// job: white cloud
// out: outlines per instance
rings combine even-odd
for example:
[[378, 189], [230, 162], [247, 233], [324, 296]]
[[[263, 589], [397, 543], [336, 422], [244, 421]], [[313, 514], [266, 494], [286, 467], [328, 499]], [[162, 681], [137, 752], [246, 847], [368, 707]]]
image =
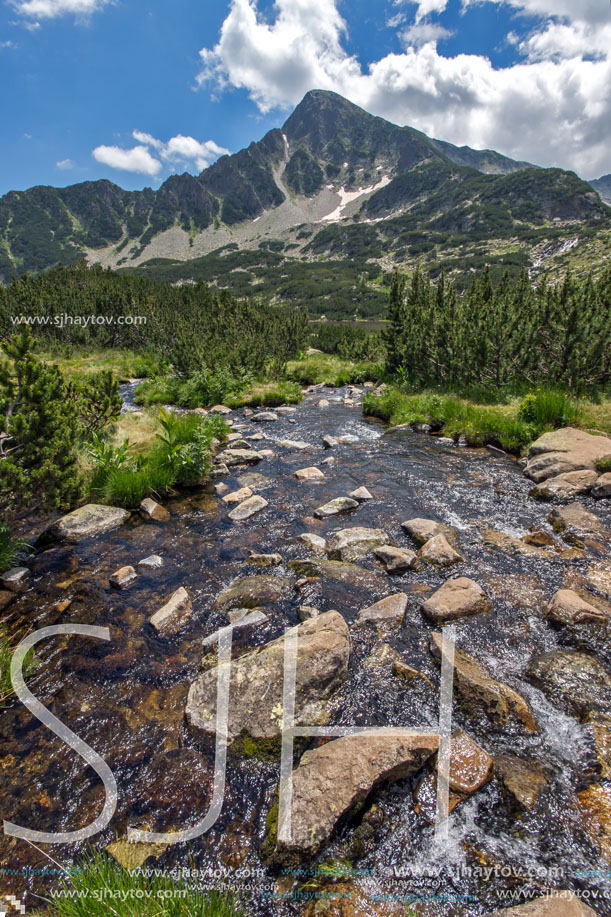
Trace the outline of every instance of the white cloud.
[[61, 170], [70, 170], [74, 168], [75, 164], [71, 159], [67, 158], [56, 162], [56, 167]]
[[439, 40], [450, 37], [454, 34], [439, 23], [418, 23], [404, 29], [399, 35], [404, 46], [417, 48], [429, 43], [437, 43]]
[[0, 50], [5, 49], [15, 49], [19, 46], [16, 43], [11, 40], [0, 41]]
[[116, 169], [144, 174], [151, 176], [157, 176], [162, 167], [161, 163], [151, 155], [145, 146], [140, 145], [130, 149], [123, 149], [116, 146], [106, 146], [102, 145], [94, 149], [92, 154], [96, 161]]
[[178, 166], [187, 171], [196, 168], [198, 172], [206, 168], [218, 157], [229, 152], [211, 140], [200, 142], [191, 137], [178, 134], [166, 143], [145, 132], [134, 130], [132, 135], [139, 145], [129, 149], [113, 146], [98, 146], [92, 154], [97, 161], [115, 168], [157, 177], [166, 163], [172, 173]]
[[66, 15], [73, 15], [78, 18], [86, 18], [115, 0], [12, 0], [12, 5], [18, 14], [34, 20], [57, 18]]
[[427, 41], [413, 41], [426, 35], [425, 27], [437, 25], [420, 20], [446, 7], [444, 0], [419, 0], [415, 23], [404, 31], [411, 45], [401, 53], [391, 53], [364, 68], [341, 45], [346, 26], [337, 9], [336, 0], [275, 0], [275, 20], [261, 16], [256, 0], [233, 0], [215, 46], [201, 50], [203, 69], [198, 78], [200, 84], [211, 82], [219, 92], [228, 87], [245, 88], [261, 111], [295, 105], [309, 89], [332, 89], [373, 113], [417, 128], [435, 137], [479, 148], [491, 147], [516, 158], [574, 169], [589, 177], [610, 171], [611, 125], [611, 61], [608, 6], [601, 17], [602, 0], [463, 0], [463, 6], [476, 2], [506, 3], [518, 12], [546, 19], [524, 20], [529, 32], [517, 45], [525, 59], [509, 67], [495, 68], [487, 57], [466, 53], [447, 58], [437, 51], [434, 37]]
[[200, 171], [206, 168], [221, 155], [229, 153], [227, 149], [221, 147], [212, 140], [201, 142], [192, 137], [179, 134], [172, 138], [166, 143], [149, 134], [134, 130], [132, 136], [137, 140], [156, 150], [161, 159], [173, 165], [182, 164], [185, 168], [193, 164]]

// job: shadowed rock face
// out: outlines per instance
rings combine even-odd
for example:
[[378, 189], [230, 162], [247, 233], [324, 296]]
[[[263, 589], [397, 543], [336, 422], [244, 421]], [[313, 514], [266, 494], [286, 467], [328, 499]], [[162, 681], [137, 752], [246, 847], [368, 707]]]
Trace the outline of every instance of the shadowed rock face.
[[[255, 740], [276, 740], [280, 737], [282, 723], [285, 637], [283, 636], [231, 662], [228, 738], [231, 743], [243, 733]], [[338, 612], [331, 611], [298, 625], [290, 631], [298, 636], [297, 653], [295, 714], [297, 724], [322, 724], [326, 717], [326, 702], [339, 687], [346, 677], [350, 650], [349, 634], [347, 624]], [[186, 709], [187, 723], [196, 735], [212, 738], [216, 731], [217, 685], [218, 666], [204, 672], [190, 687]]]
[[290, 840], [279, 840], [273, 859], [280, 862], [298, 862], [302, 857], [312, 856], [330, 836], [337, 822], [356, 805], [364, 800], [375, 786], [382, 782], [393, 782], [416, 773], [437, 750], [438, 740], [437, 736], [381, 737], [362, 735], [341, 737], [304, 754], [292, 777], [293, 785]]
[[607, 714], [611, 713], [611, 676], [596, 659], [584, 653], [567, 651], [557, 651], [536, 656], [531, 662], [527, 672], [529, 679], [547, 695], [551, 703], [576, 716], [584, 716], [593, 711], [599, 711]]
[[[529, 706], [522, 696], [508, 686], [494, 679], [468, 654], [456, 647], [454, 663], [454, 686], [462, 706], [473, 713], [483, 713], [501, 726], [511, 719], [519, 721], [528, 733], [537, 732], [537, 725]], [[440, 658], [442, 651], [442, 634], [433, 632], [431, 639], [431, 651], [436, 658]]]

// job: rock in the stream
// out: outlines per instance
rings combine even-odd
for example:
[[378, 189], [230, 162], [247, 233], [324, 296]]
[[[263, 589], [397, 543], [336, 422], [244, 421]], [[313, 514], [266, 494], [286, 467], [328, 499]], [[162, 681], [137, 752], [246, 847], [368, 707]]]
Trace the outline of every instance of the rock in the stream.
[[373, 551], [374, 555], [383, 565], [387, 573], [392, 574], [398, 574], [404, 572], [409, 569], [414, 569], [418, 567], [418, 558], [415, 552], [405, 549], [395, 547], [391, 545], [383, 545]]
[[528, 810], [534, 807], [541, 792], [548, 784], [543, 767], [540, 763], [526, 760], [511, 754], [503, 754], [495, 757], [494, 762], [495, 774], [507, 793], [518, 803]]
[[323, 398], [318, 401], [318, 407], [320, 408], [324, 408], [328, 407], [330, 403], [328, 399], [324, 398]]
[[314, 607], [305, 605], [301, 605], [298, 609], [298, 616], [300, 621], [303, 622], [317, 617], [320, 615], [320, 611]]
[[577, 798], [585, 827], [593, 841], [599, 849], [602, 857], [611, 866], [611, 787], [607, 784], [598, 784], [587, 788], [578, 794]]
[[327, 547], [330, 558], [334, 560], [353, 561], [363, 557], [381, 545], [390, 544], [391, 540], [387, 533], [380, 529], [374, 529], [356, 526], [356, 527], [342, 529], [332, 534], [327, 541]]
[[553, 560], [555, 556], [553, 552], [548, 551], [520, 538], [517, 538], [507, 533], [483, 525], [481, 531], [483, 544], [492, 547], [496, 548], [508, 554], [545, 558]]
[[556, 891], [552, 895], [535, 899], [527, 903], [518, 906], [500, 910], [485, 915], [485, 917], [596, 917], [596, 912], [578, 898], [573, 892], [560, 890]]
[[192, 607], [190, 598], [185, 588], [181, 587], [175, 591], [166, 604], [155, 613], [149, 620], [149, 622], [157, 632], [163, 636], [170, 636], [176, 634], [180, 628], [190, 617], [192, 613]]
[[103, 534], [120, 526], [129, 518], [130, 512], [122, 508], [95, 504], [87, 504], [62, 517], [46, 530], [44, 536], [75, 543], [83, 539]]
[[15, 567], [5, 572], [0, 578], [0, 582], [5, 590], [14, 593], [19, 592], [26, 588], [29, 579], [31, 575], [30, 570], [25, 567]]
[[432, 538], [438, 535], [443, 535], [452, 545], [456, 545], [457, 537], [455, 530], [451, 527], [447, 525], [433, 520], [420, 518], [415, 518], [401, 523], [401, 527], [411, 536], [415, 543], [419, 546], [423, 545]]
[[593, 497], [597, 499], [611, 498], [611, 472], [607, 472], [598, 477], [596, 483], [591, 492]]
[[589, 713], [596, 710], [607, 714], [611, 713], [611, 676], [595, 658], [580, 652], [559, 650], [535, 656], [530, 663], [526, 672], [530, 681], [544, 693], [552, 704], [577, 717], [584, 717]]
[[464, 576], [446, 581], [421, 607], [422, 612], [430, 619], [438, 623], [443, 623], [489, 611], [492, 607], [490, 600], [482, 588], [474, 581]]
[[323, 505], [314, 510], [314, 516], [321, 519], [349, 511], [358, 508], [359, 504], [357, 501], [347, 497], [338, 497]]
[[406, 663], [401, 654], [387, 643], [377, 643], [370, 656], [364, 663], [364, 667], [371, 669], [390, 667], [394, 676], [407, 682], [412, 682], [416, 679], [422, 678], [432, 689], [434, 687], [432, 683], [424, 673]]
[[[282, 725], [285, 635], [231, 661], [231, 671], [227, 736], [230, 744], [243, 734], [260, 743], [272, 740], [277, 747]], [[288, 633], [298, 636], [296, 668], [295, 724], [322, 724], [327, 720], [326, 703], [346, 678], [350, 649], [348, 628], [340, 613], [331, 611], [298, 625]], [[190, 687], [186, 709], [187, 723], [197, 736], [212, 737], [216, 734], [217, 666], [204, 672]]]
[[298, 451], [305, 451], [313, 448], [312, 444], [305, 441], [297, 440], [284, 439], [277, 442], [277, 445], [281, 447]]
[[601, 610], [585, 600], [574, 590], [566, 589], [560, 589], [553, 597], [546, 611], [546, 617], [560, 624], [601, 623], [610, 622], [608, 616]]
[[278, 553], [260, 553], [252, 552], [244, 563], [250, 564], [261, 567], [278, 566], [282, 564], [282, 556]]
[[226, 493], [229, 489], [228, 484], [221, 482], [214, 485], [214, 489], [217, 495], [217, 496], [221, 496]]
[[229, 469], [228, 465], [224, 462], [220, 462], [214, 465], [210, 471], [210, 477], [224, 477], [229, 475]]
[[111, 586], [121, 589], [127, 587], [131, 582], [137, 578], [136, 572], [133, 566], [128, 565], [120, 568], [111, 575], [109, 581]]
[[[229, 613], [228, 617], [233, 627], [233, 634], [234, 638], [241, 637], [267, 622], [269, 617], [260, 609], [256, 608], [254, 609], [237, 609]], [[202, 643], [203, 648], [207, 648], [217, 643], [221, 631], [217, 630], [212, 634], [204, 639]]]
[[275, 411], [278, 415], [285, 416], [289, 416], [296, 413], [296, 407], [288, 405], [284, 405], [275, 409]]
[[151, 498], [144, 498], [139, 505], [140, 513], [144, 519], [160, 522], [168, 521], [171, 517], [169, 511]]
[[529, 460], [525, 470], [526, 476], [538, 483], [565, 473], [582, 470], [594, 471], [598, 460], [611, 455], [611, 439], [604, 436], [596, 436], [574, 428], [569, 427], [546, 433], [533, 443], [529, 452]]
[[5, 609], [15, 598], [15, 593], [11, 591], [7, 590], [0, 590], [0, 611]]
[[253, 495], [252, 489], [248, 487], [243, 487], [235, 491], [229, 493], [222, 497], [221, 499], [224, 504], [238, 504], [242, 502]]
[[588, 494], [597, 481], [598, 473], [593, 470], [579, 470], [562, 474], [544, 481], [530, 491], [530, 496], [537, 500], [548, 501], [568, 502], [577, 496]]
[[227, 415], [232, 413], [231, 409], [226, 406], [221, 404], [217, 404], [209, 408], [209, 413], [213, 413], [223, 415]]
[[137, 565], [140, 567], [143, 567], [153, 569], [159, 568], [164, 566], [164, 562], [162, 557], [158, 555], [154, 554], [139, 561]]
[[326, 539], [313, 533], [306, 532], [297, 536], [298, 539], [304, 543], [309, 550], [316, 554], [325, 554], [327, 550], [327, 544]]
[[369, 591], [383, 591], [387, 586], [387, 581], [385, 577], [352, 563], [347, 563], [320, 558], [310, 558], [303, 560], [289, 561], [288, 567], [299, 576], [306, 577], [316, 577], [343, 582], [347, 585]]
[[340, 818], [366, 799], [374, 788], [381, 783], [391, 783], [415, 774], [437, 750], [438, 738], [430, 735], [400, 737], [396, 736], [380, 737], [363, 734], [335, 739], [304, 754], [292, 776], [291, 839], [278, 841], [273, 856], [274, 861], [290, 864], [314, 855], [329, 838]]
[[556, 508], [548, 515], [547, 519], [556, 533], [562, 533], [563, 540], [570, 544], [580, 544], [589, 539], [607, 539], [611, 534], [596, 515], [587, 510], [583, 504], [577, 503]]
[[451, 790], [463, 796], [471, 795], [487, 783], [491, 778], [494, 767], [493, 759], [466, 733], [462, 729], [458, 729], [452, 734], [450, 742], [450, 761], [449, 784]]
[[404, 618], [408, 599], [406, 593], [398, 593], [387, 597], [360, 611], [357, 621], [358, 624], [371, 623], [369, 624], [380, 625], [392, 628], [399, 628]]
[[[468, 654], [456, 647], [454, 663], [454, 685], [462, 706], [469, 712], [486, 714], [493, 722], [503, 725], [511, 718], [518, 720], [529, 734], [537, 731], [536, 722], [528, 704], [518, 692], [493, 678]], [[436, 658], [441, 658], [442, 648], [442, 634], [437, 632], [431, 636], [431, 651]]]
[[464, 561], [464, 557], [452, 547], [443, 534], [438, 534], [429, 539], [419, 550], [418, 557], [420, 560], [432, 565], [443, 567], [447, 567], [460, 562]]
[[225, 465], [227, 468], [245, 464], [255, 464], [261, 461], [263, 456], [261, 452], [251, 449], [235, 449], [229, 448], [218, 454], [215, 459], [215, 463], [221, 465]]
[[260, 423], [278, 421], [278, 416], [276, 413], [268, 411], [266, 413], [265, 411], [254, 414], [251, 418], [252, 422]]
[[373, 497], [369, 490], [366, 487], [362, 486], [348, 494], [349, 497], [358, 501], [359, 502], [365, 502], [373, 499]]
[[215, 609], [227, 612], [233, 609], [263, 607], [273, 605], [291, 596], [294, 590], [290, 578], [272, 575], [257, 575], [239, 578], [216, 598], [214, 605]]
[[258, 432], [249, 436], [246, 438], [250, 441], [261, 441], [265, 440], [265, 436], [262, 432]]
[[260, 495], [255, 495], [246, 499], [233, 509], [227, 516], [234, 522], [240, 522], [248, 519], [268, 506], [268, 502]]
[[294, 476], [300, 481], [318, 481], [326, 479], [324, 473], [315, 467], [307, 467], [309, 468], [300, 469], [294, 472]]
[[611, 777], [611, 716], [595, 711], [588, 715], [586, 721], [592, 730], [598, 761], [600, 765], [600, 771], [602, 779], [607, 779]]
[[336, 447], [340, 445], [340, 441], [336, 438], [328, 434], [323, 436], [323, 444], [324, 448], [329, 449]]

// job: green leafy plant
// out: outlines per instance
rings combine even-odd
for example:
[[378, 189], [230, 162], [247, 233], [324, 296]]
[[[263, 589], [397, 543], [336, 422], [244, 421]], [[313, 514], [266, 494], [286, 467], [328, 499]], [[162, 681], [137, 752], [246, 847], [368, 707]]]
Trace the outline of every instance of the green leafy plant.
[[[14, 695], [14, 691], [10, 676], [10, 671], [11, 661], [16, 644], [16, 641], [9, 639], [4, 630], [0, 627], [0, 707], [6, 704], [9, 699]], [[22, 669], [25, 678], [32, 674], [39, 664], [39, 660], [35, 655], [32, 649], [25, 656]]]
[[4, 522], [0, 522], [0, 573], [16, 565], [19, 554], [25, 546], [25, 543], [21, 540], [13, 538], [10, 526]]
[[231, 896], [213, 891], [203, 893], [170, 874], [149, 876], [134, 870], [125, 870], [107, 856], [97, 852], [88, 859], [80, 862], [67, 873], [62, 886], [47, 903], [47, 910], [34, 912], [32, 917], [114, 917], [119, 914], [123, 917], [243, 917], [243, 912]]

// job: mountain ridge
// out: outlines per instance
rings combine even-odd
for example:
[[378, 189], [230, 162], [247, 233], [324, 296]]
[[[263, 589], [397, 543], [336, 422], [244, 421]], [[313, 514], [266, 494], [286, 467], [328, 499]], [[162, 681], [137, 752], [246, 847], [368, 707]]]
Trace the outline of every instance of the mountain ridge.
[[534, 245], [562, 237], [578, 229], [593, 230], [611, 225], [611, 213], [591, 186], [571, 172], [518, 162], [490, 150], [478, 151], [430, 138], [411, 127], [400, 127], [370, 114], [335, 93], [313, 89], [282, 124], [237, 153], [223, 156], [197, 176], [186, 173], [169, 177], [158, 190], [126, 191], [108, 180], [81, 183], [60, 189], [40, 185], [23, 192], [11, 191], [0, 199], [0, 279], [44, 269], [58, 262], [70, 263], [81, 257], [115, 268], [149, 271], [163, 262], [181, 265], [230, 250], [238, 273], [252, 257], [237, 258], [235, 252], [282, 251], [284, 261], [308, 263], [325, 256], [337, 260], [376, 262], [383, 270], [410, 260], [416, 248], [443, 245], [448, 235], [470, 236], [462, 246], [520, 237]]

